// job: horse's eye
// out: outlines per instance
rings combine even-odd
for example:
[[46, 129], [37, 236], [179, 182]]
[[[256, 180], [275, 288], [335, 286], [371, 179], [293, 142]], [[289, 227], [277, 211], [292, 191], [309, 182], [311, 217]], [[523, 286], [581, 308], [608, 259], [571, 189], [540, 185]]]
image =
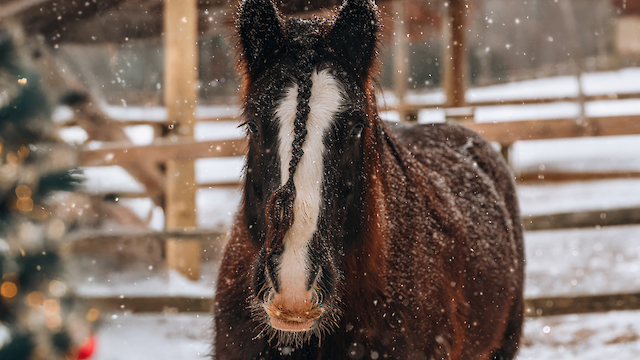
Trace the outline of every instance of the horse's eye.
[[361, 137], [364, 127], [364, 125], [360, 123], [359, 123], [352, 129], [351, 133], [351, 137], [357, 139], [358, 139]]
[[252, 136], [257, 137], [259, 136], [259, 130], [256, 124], [252, 121], [248, 121], [240, 125], [241, 126], [246, 125], [250, 132]]

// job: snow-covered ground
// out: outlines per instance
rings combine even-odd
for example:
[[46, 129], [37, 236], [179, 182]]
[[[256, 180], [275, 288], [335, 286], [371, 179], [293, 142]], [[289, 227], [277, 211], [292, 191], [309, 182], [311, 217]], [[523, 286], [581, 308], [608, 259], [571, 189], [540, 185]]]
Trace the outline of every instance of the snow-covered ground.
[[525, 241], [527, 261], [526, 271], [525, 296], [529, 298], [538, 297], [587, 295], [640, 292], [640, 226], [626, 226], [604, 227], [596, 229], [573, 229], [529, 232], [525, 234]]
[[598, 314], [570, 315], [548, 317], [525, 320], [523, 345], [517, 359], [522, 360], [599, 360], [604, 359], [627, 360], [636, 360], [640, 358], [640, 311], [621, 311]]
[[[556, 316], [525, 320], [523, 341], [517, 360], [600, 360], [605, 358], [620, 360], [637, 360], [640, 356], [640, 312], [624, 311], [598, 314]], [[211, 349], [211, 319], [208, 314], [144, 314], [114, 313], [108, 315], [101, 329], [97, 344], [95, 360], [199, 360], [206, 359]]]
[[[640, 292], [640, 226], [613, 227], [532, 232], [525, 234], [527, 259], [526, 297]], [[525, 336], [519, 360], [577, 359], [599, 359], [606, 357], [623, 360], [640, 359], [640, 311], [574, 315], [526, 319]], [[211, 319], [205, 314], [171, 314], [137, 315], [120, 313], [107, 315], [99, 336], [97, 360], [162, 359], [202, 359], [209, 351]], [[511, 154], [511, 165], [516, 173], [561, 171], [565, 172], [640, 171], [640, 136], [609, 137], [526, 141], [514, 143]], [[211, 296], [214, 286], [215, 262], [204, 263], [204, 277], [198, 283], [191, 283], [157, 265], [143, 264], [112, 268], [107, 260], [84, 259], [75, 275], [76, 288], [81, 294], [98, 296], [113, 295], [174, 295]], [[518, 185], [521, 210], [524, 216], [595, 210], [640, 207], [640, 178], [584, 182]], [[573, 77], [555, 77], [469, 90], [467, 96], [469, 100], [484, 101], [576, 96], [579, 82]], [[197, 195], [198, 225], [204, 228], [224, 230], [231, 220], [240, 200], [239, 189], [200, 188]], [[476, 119], [483, 122], [576, 117], [580, 112], [579, 106], [573, 102], [522, 106], [494, 106], [475, 109]], [[583, 92], [588, 95], [640, 92], [640, 67], [612, 72], [582, 75]], [[85, 191], [99, 193], [142, 192], [144, 188], [120, 167], [86, 168]], [[196, 181], [201, 184], [239, 180], [244, 160], [238, 157], [222, 159], [201, 159], [196, 162]], [[640, 99], [586, 102], [584, 112], [588, 116], [640, 115]], [[242, 137], [235, 122], [199, 122], [196, 131], [198, 141]], [[108, 106], [104, 111], [117, 120], [163, 120], [166, 114], [162, 108], [143, 109]], [[156, 227], [162, 226], [161, 213], [147, 200], [121, 199], [121, 203], [129, 207], [142, 217], [149, 215]], [[235, 116], [239, 109], [230, 108], [200, 108], [196, 116], [210, 118]], [[137, 126], [126, 129], [133, 142], [141, 145], [151, 141], [149, 126]], [[439, 108], [420, 112], [420, 122], [444, 121], [444, 111]], [[412, 101], [442, 103], [443, 95], [439, 92], [428, 94], [411, 94]], [[71, 128], [60, 135], [71, 142], [83, 142], [83, 130]], [[64, 108], [55, 113], [59, 121], [69, 117]], [[382, 103], [392, 105], [396, 99], [386, 93]], [[392, 120], [395, 115], [387, 112], [386, 117]]]
[[640, 207], [640, 179], [616, 179], [610, 180], [558, 183], [552, 183], [518, 186], [518, 191], [520, 206], [523, 216], [564, 213], [570, 212], [606, 210], [626, 208]]
[[141, 296], [145, 297], [178, 296], [209, 298], [213, 297], [215, 285], [215, 265], [211, 262], [204, 262], [202, 268], [202, 277], [197, 281], [191, 281], [178, 272], [159, 266], [155, 269], [150, 265], [143, 269], [129, 268], [114, 270], [103, 266], [93, 271], [88, 271], [86, 266], [82, 267], [83, 272], [72, 275], [75, 290], [79, 296], [98, 297], [123, 296], [130, 297]]
[[209, 314], [144, 314], [115, 313], [105, 316], [104, 323], [100, 328], [93, 360], [205, 360], [210, 352], [210, 340], [212, 332], [212, 322]]

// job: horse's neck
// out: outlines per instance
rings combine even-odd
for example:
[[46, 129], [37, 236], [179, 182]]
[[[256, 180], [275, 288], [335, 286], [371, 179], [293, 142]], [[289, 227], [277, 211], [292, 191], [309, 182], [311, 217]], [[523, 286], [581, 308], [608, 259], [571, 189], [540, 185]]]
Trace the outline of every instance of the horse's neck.
[[375, 140], [366, 148], [364, 176], [366, 180], [365, 211], [365, 220], [362, 226], [366, 238], [364, 243], [369, 244], [373, 243], [377, 244], [368, 248], [379, 250], [383, 253], [387, 251], [392, 234], [395, 217], [403, 217], [406, 205], [398, 196], [407, 190], [401, 187], [408, 185], [406, 170], [408, 166], [420, 166], [389, 126], [378, 118], [373, 127]]
[[410, 177], [413, 172], [423, 170], [423, 165], [414, 158], [406, 147], [387, 123], [378, 119], [377, 130], [377, 145], [378, 156], [380, 163], [380, 171], [382, 174], [382, 180], [387, 188], [395, 180], [399, 177], [401, 178]]
[[402, 142], [397, 135], [391, 128], [387, 122], [378, 119], [378, 134], [380, 145], [381, 158], [385, 158], [389, 159], [389, 156], [393, 157], [393, 161], [399, 165], [408, 165], [412, 164], [416, 161], [407, 148]]
[[422, 163], [418, 161], [388, 124], [380, 121], [377, 125], [377, 156], [380, 176], [376, 177], [383, 194], [376, 195], [383, 200], [389, 227], [402, 226], [399, 222], [403, 219], [411, 219], [415, 206], [423, 206], [427, 203], [432, 204], [434, 187], [432, 171]]

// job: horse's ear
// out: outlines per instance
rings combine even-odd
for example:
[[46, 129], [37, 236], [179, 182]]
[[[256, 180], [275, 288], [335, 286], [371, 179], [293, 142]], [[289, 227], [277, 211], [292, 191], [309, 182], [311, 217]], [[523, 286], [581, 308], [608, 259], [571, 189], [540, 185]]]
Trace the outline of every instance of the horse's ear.
[[283, 22], [278, 10], [272, 0], [243, 0], [240, 5], [236, 22], [242, 48], [242, 56], [245, 60], [248, 66], [250, 71], [262, 64], [279, 48], [284, 38]]
[[377, 43], [377, 37], [380, 26], [379, 22], [377, 6], [370, 0], [346, 0], [336, 17], [334, 24], [328, 34], [327, 38], [329, 45], [340, 59], [342, 59], [361, 76], [365, 75], [373, 61]]

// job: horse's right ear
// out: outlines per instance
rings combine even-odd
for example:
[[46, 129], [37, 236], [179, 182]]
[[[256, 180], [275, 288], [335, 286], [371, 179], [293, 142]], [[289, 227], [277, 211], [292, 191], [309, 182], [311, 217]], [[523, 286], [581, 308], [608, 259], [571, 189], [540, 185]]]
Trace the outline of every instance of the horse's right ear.
[[341, 59], [361, 76], [365, 76], [374, 59], [375, 49], [377, 45], [377, 38], [380, 26], [377, 7], [372, 0], [346, 0], [335, 19], [335, 21], [327, 36], [329, 44], [338, 57]]
[[264, 63], [280, 46], [284, 38], [283, 21], [278, 10], [272, 0], [243, 0], [240, 5], [236, 22], [242, 48], [242, 56], [246, 62], [250, 71]]

